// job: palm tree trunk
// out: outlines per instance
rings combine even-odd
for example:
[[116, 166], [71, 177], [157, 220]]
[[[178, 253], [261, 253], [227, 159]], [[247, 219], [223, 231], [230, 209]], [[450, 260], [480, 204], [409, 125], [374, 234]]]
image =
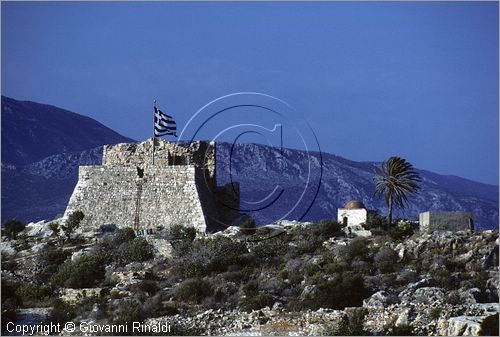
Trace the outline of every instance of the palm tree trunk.
[[392, 221], [393, 203], [392, 196], [389, 196], [388, 203], [388, 223], [390, 227], [392, 225]]

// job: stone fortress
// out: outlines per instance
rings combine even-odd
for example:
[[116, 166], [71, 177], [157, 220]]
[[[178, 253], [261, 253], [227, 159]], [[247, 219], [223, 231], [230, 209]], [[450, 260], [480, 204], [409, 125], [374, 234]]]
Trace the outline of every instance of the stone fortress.
[[[114, 225], [119, 228], [132, 227], [139, 234], [152, 233], [160, 229], [175, 225], [192, 226], [200, 233], [224, 229], [232, 224], [239, 218], [240, 198], [239, 184], [234, 182], [223, 186], [217, 186], [216, 175], [216, 142], [199, 141], [182, 143], [167, 142], [157, 138], [153, 153], [153, 138], [141, 143], [130, 144], [105, 145], [103, 149], [102, 165], [79, 167], [79, 175], [77, 184], [71, 196], [64, 215], [65, 220], [73, 212], [78, 210], [83, 212], [85, 216], [79, 229], [84, 233], [91, 235], [100, 231], [102, 225]], [[420, 231], [449, 230], [473, 230], [472, 214], [468, 212], [438, 212], [433, 211], [420, 214]], [[338, 210], [337, 218], [338, 222], [345, 225], [346, 234], [358, 236], [370, 236], [371, 232], [363, 227], [367, 220], [368, 210], [360, 200], [352, 200]]]
[[142, 143], [132, 144], [105, 145], [103, 149], [102, 165], [92, 166], [80, 166], [78, 182], [71, 196], [64, 215], [65, 220], [72, 212], [79, 210], [83, 212], [85, 216], [79, 229], [84, 233], [98, 232], [101, 225], [115, 225], [119, 228], [132, 227], [138, 232], [151, 233], [159, 229], [175, 225], [194, 226], [200, 234], [208, 230], [218, 230], [230, 225], [235, 218], [239, 216], [239, 185], [234, 183], [219, 187], [216, 181], [216, 143], [200, 141], [188, 143], [174, 143], [157, 139], [153, 154], [153, 138]]

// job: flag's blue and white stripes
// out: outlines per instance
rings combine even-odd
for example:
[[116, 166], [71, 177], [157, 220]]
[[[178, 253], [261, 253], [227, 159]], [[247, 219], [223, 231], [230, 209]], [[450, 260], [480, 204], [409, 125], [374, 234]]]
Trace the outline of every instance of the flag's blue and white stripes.
[[173, 117], [164, 113], [159, 109], [155, 105], [154, 110], [154, 133], [155, 137], [158, 137], [166, 135], [173, 135], [177, 138], [176, 131], [176, 123], [173, 119]]

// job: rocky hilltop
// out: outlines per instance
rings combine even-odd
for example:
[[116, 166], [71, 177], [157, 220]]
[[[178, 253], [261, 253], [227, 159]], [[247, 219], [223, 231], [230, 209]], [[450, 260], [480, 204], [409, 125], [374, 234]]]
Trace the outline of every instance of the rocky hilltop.
[[[148, 326], [168, 325], [172, 335], [498, 335], [498, 288], [499, 278], [498, 231], [413, 233], [411, 224], [402, 222], [395, 227], [382, 229], [368, 239], [347, 237], [341, 225], [331, 220], [314, 223], [285, 221], [255, 228], [248, 222], [240, 227], [230, 227], [221, 232], [197, 237], [194, 228], [175, 226], [152, 235], [137, 238], [133, 231], [102, 226], [101, 233], [91, 240], [62, 232], [56, 233], [58, 219], [51, 223], [45, 222], [31, 224], [16, 235], [10, 234], [2, 240], [2, 309], [3, 325], [8, 320], [20, 323], [28, 321], [61, 322], [72, 321], [79, 324], [104, 327], [110, 324], [122, 324], [132, 329], [131, 322], [141, 322]], [[98, 329], [92, 332], [76, 330], [73, 335], [99, 335]]]

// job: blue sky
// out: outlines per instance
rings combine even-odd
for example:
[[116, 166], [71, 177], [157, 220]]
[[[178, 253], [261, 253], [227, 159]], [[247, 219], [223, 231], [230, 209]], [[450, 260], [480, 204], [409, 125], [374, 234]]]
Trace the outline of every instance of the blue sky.
[[124, 135], [140, 140], [151, 137], [151, 118], [152, 100], [157, 97], [161, 108], [174, 115], [181, 127], [202, 106], [220, 96], [241, 91], [262, 92], [285, 100], [304, 116], [316, 134], [322, 150], [355, 160], [380, 161], [392, 155], [403, 156], [417, 167], [445, 174], [452, 174], [487, 183], [498, 184], [498, 6], [496, 2], [472, 3], [392, 3], [72, 3], [22, 3], [2, 2], [2, 94], [18, 99], [53, 104], [94, 118]]

